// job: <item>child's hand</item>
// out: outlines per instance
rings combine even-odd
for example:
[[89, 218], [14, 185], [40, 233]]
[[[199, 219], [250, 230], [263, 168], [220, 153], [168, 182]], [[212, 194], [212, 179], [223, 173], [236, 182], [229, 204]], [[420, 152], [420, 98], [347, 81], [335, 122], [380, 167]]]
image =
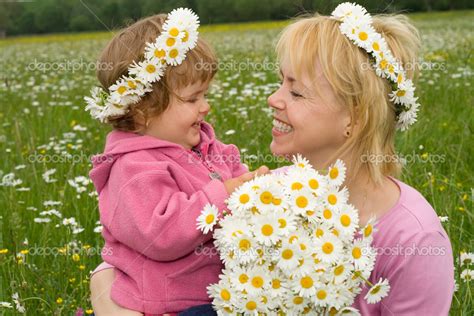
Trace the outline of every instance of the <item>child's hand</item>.
[[266, 174], [270, 172], [269, 168], [265, 166], [261, 166], [256, 170], [252, 172], [249, 172], [245, 173], [238, 177], [229, 179], [223, 182], [228, 193], [231, 194], [233, 191], [244, 183], [252, 179], [257, 175], [262, 175]]

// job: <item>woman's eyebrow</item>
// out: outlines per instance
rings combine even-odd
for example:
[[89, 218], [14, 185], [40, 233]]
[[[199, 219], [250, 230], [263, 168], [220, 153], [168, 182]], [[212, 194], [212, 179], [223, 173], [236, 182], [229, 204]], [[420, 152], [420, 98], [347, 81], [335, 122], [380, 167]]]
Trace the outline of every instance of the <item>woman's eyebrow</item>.
[[[296, 79], [292, 77], [288, 76], [286, 76], [286, 77], [290, 83], [292, 83], [296, 82]], [[280, 69], [279, 73], [280, 73], [281, 78], [285, 78], [284, 74], [283, 73], [281, 69]]]

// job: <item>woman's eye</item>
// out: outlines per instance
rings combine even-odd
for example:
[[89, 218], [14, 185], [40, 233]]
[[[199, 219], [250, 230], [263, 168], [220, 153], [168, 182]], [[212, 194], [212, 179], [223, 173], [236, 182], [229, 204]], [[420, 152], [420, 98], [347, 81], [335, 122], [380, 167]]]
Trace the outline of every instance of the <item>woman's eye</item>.
[[197, 102], [197, 100], [199, 99], [195, 98], [190, 100], [189, 100], [186, 102], [193, 103]]
[[297, 93], [298, 92], [290, 91], [291, 95], [296, 98], [298, 98], [302, 97], [302, 95]]

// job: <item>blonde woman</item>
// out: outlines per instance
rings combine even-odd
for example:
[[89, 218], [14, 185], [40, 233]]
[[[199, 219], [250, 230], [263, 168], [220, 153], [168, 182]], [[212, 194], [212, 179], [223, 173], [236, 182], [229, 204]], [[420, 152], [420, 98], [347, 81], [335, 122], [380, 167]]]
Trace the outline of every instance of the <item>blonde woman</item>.
[[[447, 315], [450, 307], [454, 286], [452, 250], [449, 239], [432, 207], [418, 191], [396, 178], [400, 173], [400, 166], [396, 159], [389, 159], [395, 157], [394, 140], [397, 124], [405, 129], [414, 122], [413, 113], [401, 114], [402, 109], [390, 94], [394, 85], [389, 79], [381, 77], [380, 61], [342, 32], [347, 25], [340, 27], [344, 17], [362, 9], [346, 4], [335, 17], [317, 15], [298, 19], [284, 29], [277, 44], [277, 52], [280, 65], [281, 87], [268, 98], [269, 105], [274, 111], [273, 139], [270, 146], [274, 154], [284, 156], [302, 153], [316, 169], [325, 169], [339, 157], [347, 164], [347, 176], [345, 183], [350, 192], [350, 202], [358, 208], [361, 228], [375, 215], [377, 222], [373, 243], [378, 251], [376, 264], [369, 280], [374, 284], [381, 278], [388, 279], [391, 287], [388, 297], [376, 304], [368, 304], [363, 300], [369, 288], [363, 288], [354, 305], [364, 315]], [[379, 15], [372, 18], [371, 23], [376, 32], [382, 36], [378, 43], [373, 42], [372, 52], [386, 48], [382, 60], [391, 53], [404, 69], [406, 78], [398, 77], [398, 83], [413, 78], [413, 67], [420, 44], [418, 31], [403, 15]], [[358, 29], [350, 29], [350, 24], [348, 30], [356, 36]], [[368, 37], [366, 33], [358, 35], [363, 41]], [[391, 66], [382, 62], [382, 68]]]

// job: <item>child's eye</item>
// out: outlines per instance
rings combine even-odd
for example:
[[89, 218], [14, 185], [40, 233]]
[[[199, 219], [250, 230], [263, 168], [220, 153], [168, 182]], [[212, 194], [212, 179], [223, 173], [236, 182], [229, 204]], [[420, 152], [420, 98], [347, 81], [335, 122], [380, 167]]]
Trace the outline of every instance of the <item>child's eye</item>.
[[292, 91], [290, 91], [290, 93], [293, 97], [297, 98], [304, 97], [302, 95], [296, 92]]

